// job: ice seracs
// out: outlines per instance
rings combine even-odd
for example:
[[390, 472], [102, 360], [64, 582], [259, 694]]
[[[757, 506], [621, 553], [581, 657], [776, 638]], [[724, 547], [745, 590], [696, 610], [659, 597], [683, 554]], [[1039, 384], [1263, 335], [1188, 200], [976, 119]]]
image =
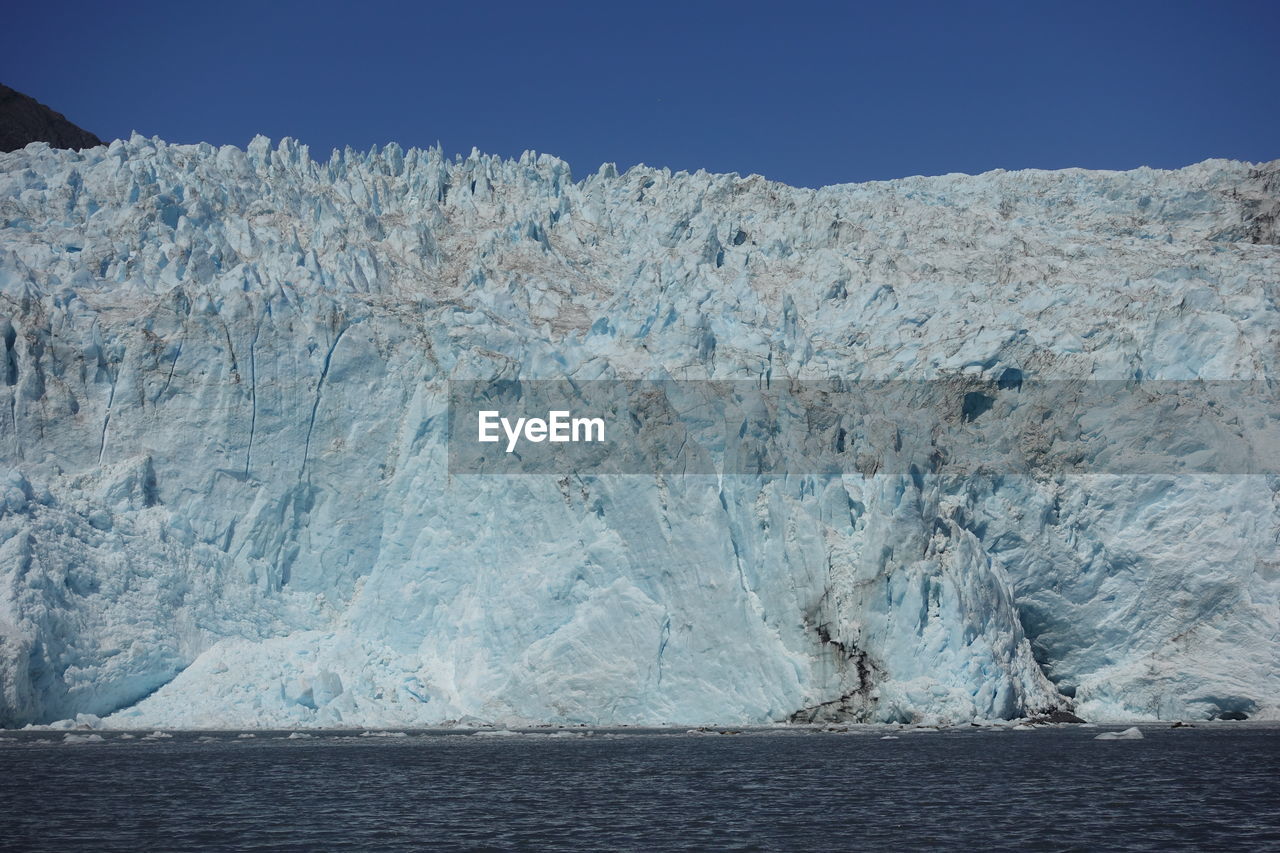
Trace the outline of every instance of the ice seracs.
[[836, 720], [948, 722], [1015, 717], [1071, 707], [1084, 719], [1204, 718], [1227, 711], [1274, 718], [1280, 711], [1280, 487], [1274, 477], [1200, 474], [1015, 477], [949, 469], [771, 477], [450, 477], [444, 443], [447, 380], [502, 378], [978, 378], [1275, 379], [1278, 342], [1277, 166], [1213, 160], [1181, 170], [1000, 172], [802, 190], [742, 176], [604, 169], [577, 183], [553, 156], [445, 158], [439, 151], [340, 152], [317, 161], [297, 142], [178, 146], [138, 136], [79, 153], [34, 146], [0, 158], [0, 725], [97, 715], [112, 727], [407, 727], [448, 721], [721, 724]]

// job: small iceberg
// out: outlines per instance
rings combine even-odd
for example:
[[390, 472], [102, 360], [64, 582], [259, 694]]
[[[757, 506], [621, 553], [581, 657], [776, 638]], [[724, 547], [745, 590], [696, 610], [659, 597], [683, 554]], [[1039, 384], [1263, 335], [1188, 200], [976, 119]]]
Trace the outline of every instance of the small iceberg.
[[103, 736], [96, 734], [81, 735], [69, 733], [63, 737], [63, 743], [100, 743], [104, 741]]
[[1136, 727], [1132, 727], [1120, 732], [1105, 732], [1095, 736], [1094, 740], [1133, 740], [1144, 739], [1141, 731]]

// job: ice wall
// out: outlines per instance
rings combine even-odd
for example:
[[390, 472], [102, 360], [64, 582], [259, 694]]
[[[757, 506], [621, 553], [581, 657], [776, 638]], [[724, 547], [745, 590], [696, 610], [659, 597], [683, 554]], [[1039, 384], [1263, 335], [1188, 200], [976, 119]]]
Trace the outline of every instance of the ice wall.
[[256, 139], [247, 149], [179, 146], [139, 137], [80, 153], [35, 146], [0, 157], [0, 464], [0, 723], [11, 725], [94, 712], [121, 726], [398, 725], [463, 720], [726, 724], [790, 719], [969, 720], [1069, 707], [1093, 719], [1280, 713], [1280, 480], [1242, 475], [988, 477], [952, 471], [751, 478], [450, 477], [444, 456], [445, 384], [449, 378], [942, 378], [955, 375], [1174, 379], [1277, 378], [1280, 165], [1211, 161], [1177, 171], [987, 173], [802, 190], [751, 177], [606, 167], [576, 184], [561, 160], [528, 154], [516, 161], [395, 148], [312, 161], [304, 145]]

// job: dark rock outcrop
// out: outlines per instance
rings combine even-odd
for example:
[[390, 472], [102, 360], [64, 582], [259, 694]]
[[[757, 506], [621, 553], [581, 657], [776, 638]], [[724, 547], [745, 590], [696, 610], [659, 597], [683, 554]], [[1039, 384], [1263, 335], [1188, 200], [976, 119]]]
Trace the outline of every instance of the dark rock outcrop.
[[63, 116], [26, 95], [0, 84], [0, 153], [21, 149], [31, 142], [43, 141], [56, 148], [84, 149], [104, 144], [98, 137], [74, 125]]
[[1033, 716], [1027, 721], [1033, 724], [1064, 723], [1078, 724], [1087, 722], [1084, 719], [1068, 711], [1060, 709], [1056, 709], [1045, 713]]

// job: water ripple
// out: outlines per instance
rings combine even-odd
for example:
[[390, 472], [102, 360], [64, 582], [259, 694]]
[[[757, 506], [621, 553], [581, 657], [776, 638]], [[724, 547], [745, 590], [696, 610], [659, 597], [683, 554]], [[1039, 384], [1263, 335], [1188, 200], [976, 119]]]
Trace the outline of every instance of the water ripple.
[[1267, 728], [1151, 729], [1143, 741], [1094, 741], [1095, 730], [1053, 729], [1029, 734], [991, 731], [910, 733], [889, 742], [872, 735], [510, 737], [426, 736], [391, 738], [236, 739], [234, 732], [203, 742], [194, 733], [151, 743], [107, 734], [105, 743], [38, 743], [31, 737], [0, 743], [0, 839], [19, 850], [209, 849], [230, 851], [487, 849], [504, 850], [646, 850], [939, 849], [1162, 850], [1216, 847], [1280, 848], [1280, 730]]

